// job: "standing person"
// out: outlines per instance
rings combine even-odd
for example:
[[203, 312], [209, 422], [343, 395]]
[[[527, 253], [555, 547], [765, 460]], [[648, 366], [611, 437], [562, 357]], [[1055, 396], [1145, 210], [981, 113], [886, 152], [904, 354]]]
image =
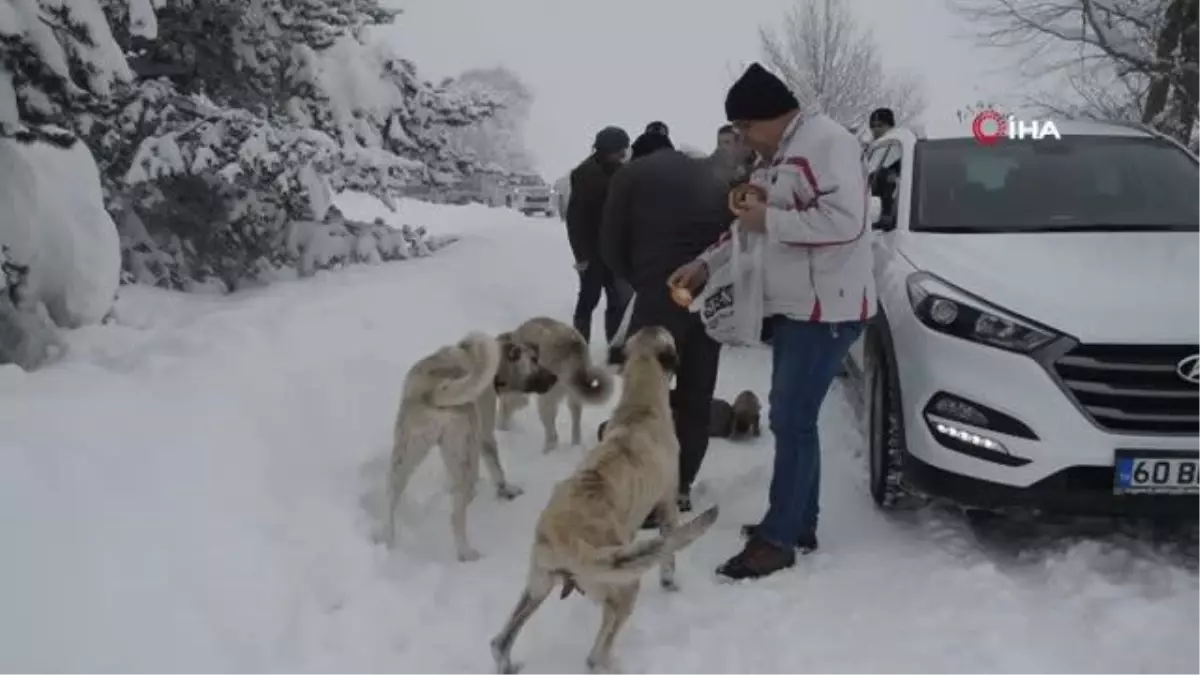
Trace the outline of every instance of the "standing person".
[[573, 320], [575, 328], [590, 342], [592, 317], [603, 291], [606, 303], [604, 327], [607, 341], [611, 341], [620, 325], [627, 299], [620, 282], [603, 263], [599, 255], [599, 228], [611, 178], [624, 163], [630, 144], [629, 135], [620, 128], [612, 126], [603, 129], [596, 135], [592, 154], [570, 173], [570, 190], [566, 219], [569, 241], [575, 260], [575, 268], [579, 274], [580, 284]]
[[718, 174], [728, 185], [733, 186], [748, 180], [753, 168], [754, 153], [745, 147], [738, 136], [732, 124], [724, 124], [717, 131], [717, 147], [709, 158]]
[[681, 265], [695, 258], [720, 237], [732, 220], [727, 203], [727, 185], [719, 181], [705, 161], [675, 150], [668, 136], [646, 132], [634, 144], [634, 160], [614, 177], [601, 229], [601, 254], [606, 265], [618, 276], [629, 281], [636, 293], [627, 334], [649, 325], [663, 325], [675, 338], [679, 359], [671, 405], [680, 446], [678, 501], [681, 511], [691, 510], [690, 492], [707, 450], [712, 396], [716, 384], [720, 346], [708, 336], [700, 318], [672, 301], [666, 279]]
[[873, 139], [877, 139], [895, 127], [895, 118], [893, 110], [885, 107], [881, 107], [872, 111], [869, 117], [868, 123], [869, 129]]
[[[764, 252], [764, 312], [773, 355], [769, 419], [776, 444], [768, 511], [760, 523], [742, 529], [748, 539], [743, 550], [719, 567], [717, 573], [731, 579], [759, 578], [795, 564], [795, 548], [805, 552], [816, 550], [820, 473], [818, 413], [842, 360], [876, 309], [871, 246], [865, 217], [867, 193], [858, 140], [825, 113], [800, 111], [797, 99], [780, 79], [755, 63], [730, 87], [725, 104], [727, 118], [738, 128], [741, 138], [768, 162], [751, 181], [768, 189], [767, 201], [751, 200], [738, 217], [742, 229], [767, 237]], [[708, 278], [708, 270], [724, 264], [731, 253], [727, 238], [672, 274], [672, 281], [697, 291]]]

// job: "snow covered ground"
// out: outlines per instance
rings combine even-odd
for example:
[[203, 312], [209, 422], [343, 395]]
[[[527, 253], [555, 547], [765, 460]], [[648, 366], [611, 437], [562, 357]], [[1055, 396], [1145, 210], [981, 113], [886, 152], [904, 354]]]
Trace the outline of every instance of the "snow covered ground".
[[[569, 316], [575, 283], [560, 222], [479, 207], [438, 207], [405, 201], [404, 221], [464, 237], [432, 258], [340, 271], [230, 297], [189, 296], [137, 287], [121, 288], [117, 323], [74, 331], [65, 362], [33, 375], [0, 367], [0, 671], [102, 671], [480, 672], [492, 669], [487, 645], [519, 593], [534, 521], [554, 482], [569, 471], [581, 452], [567, 447], [543, 457], [538, 424], [528, 408], [500, 444], [509, 475], [527, 491], [513, 503], [499, 503], [483, 488], [470, 515], [471, 534], [484, 559], [468, 564], [454, 563], [442, 466], [432, 457], [414, 480], [402, 508], [402, 544], [390, 557], [368, 537], [401, 380], [412, 360], [476, 327], [499, 332], [534, 314]], [[770, 464], [769, 440], [747, 446], [714, 442], [697, 502], [720, 502], [723, 514], [715, 529], [680, 556], [681, 594], [665, 595], [651, 582], [617, 648], [624, 667], [632, 672], [1197, 672], [1198, 582], [1193, 548], [1178, 551], [1126, 535], [1034, 537], [1030, 546], [977, 538], [960, 518], [931, 512], [888, 519], [871, 508], [862, 475], [861, 435], [840, 389], [823, 410], [825, 484], [820, 550], [788, 573], [750, 585], [717, 585], [710, 571], [738, 546], [737, 527], [760, 516]], [[532, 672], [579, 672], [599, 619], [597, 608], [574, 596], [549, 602], [517, 642], [514, 655]], [[746, 386], [765, 394], [769, 360], [759, 351], [726, 353], [717, 391], [727, 397]], [[350, 218], [375, 215], [373, 204], [353, 200], [342, 204]], [[591, 434], [604, 412], [589, 409], [584, 419]]]

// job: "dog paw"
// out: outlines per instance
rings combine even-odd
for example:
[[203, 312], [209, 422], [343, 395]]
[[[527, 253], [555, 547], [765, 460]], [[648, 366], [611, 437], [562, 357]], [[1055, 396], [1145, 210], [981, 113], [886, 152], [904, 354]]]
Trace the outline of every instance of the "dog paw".
[[543, 453], [548, 454], [552, 452], [557, 449], [558, 445], [557, 439], [550, 441], [546, 441], [543, 447]]
[[482, 555], [476, 549], [466, 549], [458, 552], [457, 557], [460, 562], [473, 562], [481, 559]]
[[660, 587], [663, 591], [672, 592], [677, 592], [681, 589], [679, 584], [674, 578], [665, 578], [660, 580]]
[[523, 488], [512, 484], [505, 483], [497, 488], [497, 495], [499, 499], [506, 501], [510, 501], [524, 494]]

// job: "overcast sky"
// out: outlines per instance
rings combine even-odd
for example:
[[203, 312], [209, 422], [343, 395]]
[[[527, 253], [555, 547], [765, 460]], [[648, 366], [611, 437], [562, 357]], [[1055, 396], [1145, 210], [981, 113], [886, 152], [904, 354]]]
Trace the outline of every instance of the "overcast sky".
[[[404, 0], [400, 3], [405, 10], [389, 34], [399, 52], [414, 61], [425, 78], [436, 81], [474, 67], [508, 66], [526, 81], [536, 96], [526, 138], [546, 179], [555, 180], [586, 156], [596, 130], [611, 123], [622, 126], [634, 137], [654, 118], [667, 121], [674, 141], [708, 151], [715, 144], [715, 130], [723, 121], [723, 101], [732, 70], [759, 57], [758, 26], [780, 20], [790, 0]], [[923, 76], [930, 113], [945, 119], [961, 106], [988, 95], [1002, 100], [1017, 84], [998, 74], [995, 52], [979, 49], [965, 36], [967, 28], [945, 9], [945, 0], [846, 0], [865, 24], [874, 31], [883, 59], [891, 65]]]

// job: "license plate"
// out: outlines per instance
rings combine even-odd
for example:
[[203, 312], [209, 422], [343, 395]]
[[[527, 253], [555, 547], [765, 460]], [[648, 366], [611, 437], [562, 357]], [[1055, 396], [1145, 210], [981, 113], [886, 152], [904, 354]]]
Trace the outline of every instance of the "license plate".
[[1150, 494], [1179, 495], [1200, 494], [1200, 453], [1185, 451], [1118, 450], [1116, 454], [1114, 488], [1115, 494]]

